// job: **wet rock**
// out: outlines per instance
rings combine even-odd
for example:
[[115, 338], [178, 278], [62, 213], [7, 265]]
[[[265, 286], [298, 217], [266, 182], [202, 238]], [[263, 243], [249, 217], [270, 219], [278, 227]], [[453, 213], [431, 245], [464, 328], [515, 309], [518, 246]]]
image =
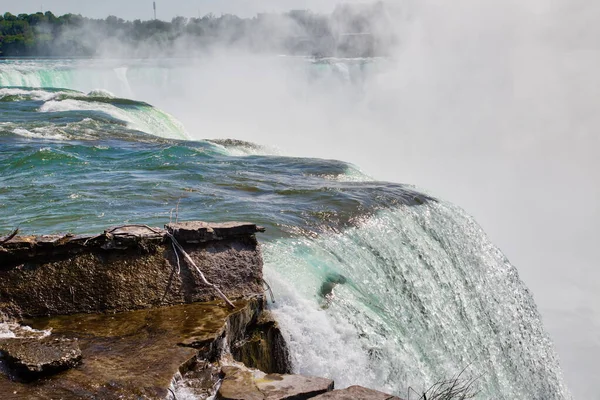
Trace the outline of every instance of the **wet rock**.
[[151, 399], [162, 400], [169, 397], [169, 388], [176, 375], [190, 370], [200, 360], [219, 356], [223, 343], [227, 342], [226, 333], [230, 331], [230, 319], [236, 319], [237, 329], [245, 329], [244, 325], [239, 325], [240, 315], [256, 318], [262, 309], [263, 298], [235, 301], [236, 309], [230, 310], [217, 302], [189, 304], [112, 314], [82, 314], [25, 320], [26, 324], [35, 329], [44, 330], [51, 329], [54, 334], [77, 339], [83, 358], [80, 366], [29, 384], [12, 381], [0, 373], [0, 399], [55, 399], [72, 400], [84, 398], [91, 399]]
[[326, 392], [333, 390], [334, 382], [330, 379], [315, 377], [309, 377], [298, 375], [291, 375], [269, 374], [255, 380], [257, 386], [264, 395], [266, 400], [300, 400], [309, 399]]
[[292, 372], [292, 367], [288, 349], [279, 327], [272, 314], [267, 311], [263, 311], [257, 321], [249, 327], [247, 337], [231, 346], [231, 352], [234, 358], [248, 367], [258, 369], [266, 373], [273, 373], [288, 374]]
[[385, 400], [403, 400], [398, 397], [388, 394], [359, 386], [352, 386], [345, 389], [336, 390], [314, 397], [315, 400]]
[[13, 338], [0, 340], [0, 356], [4, 362], [11, 376], [17, 380], [29, 381], [75, 367], [81, 362], [82, 354], [77, 341], [64, 338], [47, 337], [42, 339], [28, 338]]
[[225, 376], [217, 394], [217, 399], [228, 400], [264, 400], [265, 398], [264, 394], [259, 390], [254, 380], [254, 374], [249, 370], [231, 366], [222, 367], [222, 372]]
[[266, 374], [260, 371], [247, 369], [239, 366], [226, 366], [221, 370], [224, 375], [224, 379], [216, 399], [231, 400], [303, 400], [312, 398], [320, 394], [333, 390], [334, 382], [328, 379], [315, 377], [309, 377], [298, 375]]
[[337, 284], [346, 284], [348, 278], [338, 273], [331, 273], [327, 275], [320, 289], [319, 295], [324, 298], [333, 298], [333, 290]]
[[[181, 254], [175, 254], [166, 230], [136, 226], [112, 228], [97, 236], [17, 236], [0, 246], [0, 307], [9, 318], [36, 317], [85, 313], [120, 312], [170, 305], [212, 301], [219, 298], [215, 290], [204, 283], [195, 268], [188, 264]], [[262, 230], [254, 224], [233, 222], [217, 224], [197, 222], [167, 225], [210, 283], [214, 283], [230, 299], [248, 298], [263, 293], [262, 280], [262, 257], [255, 233]]]
[[178, 392], [183, 391], [189, 398], [206, 399], [215, 395], [218, 386], [221, 380], [221, 367], [216, 363], [211, 363], [204, 360], [199, 360], [190, 366], [188, 371], [182, 372], [181, 376], [177, 375], [173, 381], [173, 391]]

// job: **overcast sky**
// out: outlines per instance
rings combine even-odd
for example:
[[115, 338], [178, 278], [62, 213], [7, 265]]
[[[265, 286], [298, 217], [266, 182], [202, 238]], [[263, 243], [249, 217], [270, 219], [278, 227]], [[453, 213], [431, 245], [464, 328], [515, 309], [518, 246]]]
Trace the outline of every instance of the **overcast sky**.
[[[292, 9], [310, 9], [317, 12], [330, 12], [336, 4], [342, 2], [341, 0], [156, 0], [158, 19], [169, 20], [175, 16], [195, 17], [205, 15], [212, 12], [217, 15], [224, 13], [232, 13], [243, 17], [253, 16], [258, 12], [286, 11]], [[95, 18], [104, 18], [110, 15], [114, 15], [127, 20], [152, 18], [152, 0], [13, 0], [0, 0], [0, 13], [10, 12], [14, 14], [37, 12], [41, 10], [48, 11], [61, 15], [67, 13], [73, 13]], [[357, 2], [357, 0], [346, 0], [345, 2]]]

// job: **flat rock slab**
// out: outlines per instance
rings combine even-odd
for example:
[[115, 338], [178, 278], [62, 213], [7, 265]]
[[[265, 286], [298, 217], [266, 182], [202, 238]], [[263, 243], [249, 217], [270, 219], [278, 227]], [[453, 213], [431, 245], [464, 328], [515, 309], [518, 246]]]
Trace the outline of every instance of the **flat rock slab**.
[[0, 396], [2, 400], [13, 399], [145, 399], [165, 399], [173, 377], [179, 370], [195, 360], [198, 355], [207, 349], [188, 347], [182, 343], [203, 343], [208, 346], [219, 339], [227, 328], [229, 319], [256, 306], [257, 300], [235, 302], [236, 310], [231, 311], [219, 302], [199, 303], [106, 315], [94, 314], [82, 314], [49, 318], [39, 318], [23, 321], [35, 329], [46, 330], [51, 328], [54, 334], [77, 340], [84, 361], [77, 367], [32, 383], [15, 382], [0, 373]]
[[264, 393], [266, 400], [300, 400], [309, 399], [326, 392], [333, 390], [334, 382], [329, 379], [317, 377], [309, 377], [298, 375], [290, 375], [270, 374], [256, 380], [256, 384], [260, 391]]
[[242, 222], [234, 222], [212, 223], [197, 221], [189, 221], [187, 222], [174, 223], [165, 225], [166, 230], [175, 237], [179, 241], [183, 243], [198, 243], [222, 240], [239, 237], [251, 236], [258, 232], [265, 232], [264, 228], [252, 223]]
[[385, 400], [403, 400], [398, 397], [388, 394], [359, 386], [352, 386], [345, 389], [336, 390], [314, 397], [315, 400]]
[[0, 357], [3, 359], [11, 374], [15, 379], [32, 380], [47, 375], [53, 374], [74, 367], [80, 363], [82, 356], [77, 340], [73, 340], [62, 338], [47, 337], [42, 339], [28, 338], [13, 338], [0, 340]]
[[333, 390], [334, 382], [326, 378], [312, 377], [297, 375], [265, 374], [260, 371], [229, 366], [223, 367], [222, 371], [225, 377], [217, 395], [217, 399], [230, 400], [305, 400]]
[[222, 372], [225, 376], [217, 394], [217, 399], [230, 400], [264, 400], [265, 398], [264, 394], [259, 390], [254, 381], [254, 374], [249, 370], [243, 368], [231, 367], [223, 367]]
[[122, 250], [163, 243], [169, 233], [183, 243], [201, 243], [247, 237], [251, 237], [258, 232], [265, 232], [264, 228], [248, 222], [234, 222], [212, 223], [200, 221], [190, 221], [165, 225], [165, 229], [133, 224], [110, 228], [97, 235], [75, 235], [71, 234], [59, 235], [25, 236], [10, 236], [6, 238], [0, 238], [0, 269], [6, 269], [24, 262], [46, 262], [78, 254], [86, 253], [96, 250]]

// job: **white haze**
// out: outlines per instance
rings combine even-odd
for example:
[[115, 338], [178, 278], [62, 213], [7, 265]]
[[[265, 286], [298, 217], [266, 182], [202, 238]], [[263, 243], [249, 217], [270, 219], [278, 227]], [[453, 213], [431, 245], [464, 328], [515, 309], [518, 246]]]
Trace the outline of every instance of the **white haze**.
[[598, 255], [600, 212], [599, 156], [600, 98], [600, 4], [582, 0], [526, 1], [424, 0], [396, 4], [400, 15], [391, 15], [401, 40], [392, 58], [379, 60], [362, 81], [351, 84], [336, 79], [309, 79], [294, 59], [253, 55], [221, 49], [188, 64], [166, 87], [153, 82], [131, 88], [133, 96], [153, 103], [179, 117], [194, 138], [235, 138], [279, 147], [289, 154], [339, 159], [355, 163], [377, 179], [414, 184], [463, 207], [478, 220], [515, 266], [532, 291], [559, 354], [567, 382], [576, 398], [599, 398], [600, 310]]

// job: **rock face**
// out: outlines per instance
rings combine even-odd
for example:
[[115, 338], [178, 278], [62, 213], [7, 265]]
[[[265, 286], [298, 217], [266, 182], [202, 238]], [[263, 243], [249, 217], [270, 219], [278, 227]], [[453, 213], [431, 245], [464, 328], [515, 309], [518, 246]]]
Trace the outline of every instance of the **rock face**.
[[267, 373], [274, 373], [287, 374], [291, 373], [291, 364], [289, 352], [283, 337], [277, 323], [269, 311], [264, 311], [259, 317], [257, 321], [248, 328], [246, 336], [232, 346], [231, 353], [235, 359], [250, 368], [255, 368]]
[[359, 386], [352, 386], [345, 389], [337, 390], [314, 397], [315, 400], [385, 400], [403, 400], [398, 397], [381, 392]]
[[72, 340], [63, 338], [45, 338], [41, 339], [33, 338], [12, 338], [0, 340], [0, 355], [13, 379], [28, 381], [33, 380], [42, 376], [50, 375], [76, 366], [80, 363], [82, 356], [81, 351], [76, 340]]
[[195, 268], [188, 264], [179, 252], [175, 253], [169, 234], [173, 235], [201, 270], [208, 281], [215, 284], [227, 297], [232, 299], [262, 295], [262, 257], [255, 233], [263, 229], [248, 223], [223, 223], [185, 222], [178, 224], [170, 224], [164, 230], [142, 226], [129, 226], [112, 229], [95, 236], [68, 236], [16, 237], [0, 246], [0, 309], [10, 317], [31, 317], [103, 312], [118, 312], [169, 305], [211, 301], [217, 298], [215, 290], [204, 284]]

